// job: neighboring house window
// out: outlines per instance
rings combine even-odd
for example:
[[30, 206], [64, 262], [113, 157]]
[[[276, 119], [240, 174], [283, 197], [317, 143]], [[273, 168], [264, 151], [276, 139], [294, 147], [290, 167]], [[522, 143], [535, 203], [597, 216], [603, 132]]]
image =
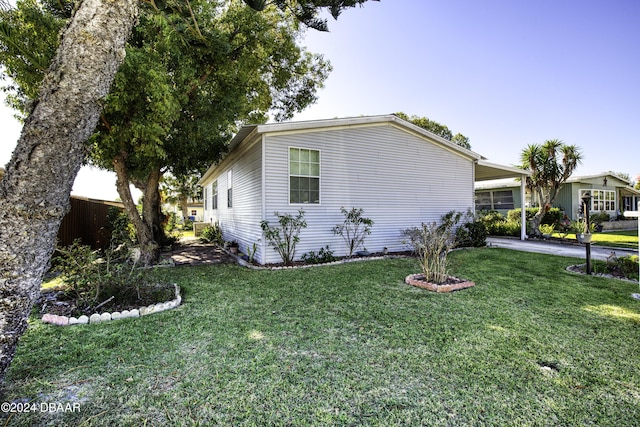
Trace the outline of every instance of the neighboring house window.
[[492, 191], [476, 192], [476, 211], [487, 210], [510, 210], [514, 209], [513, 190], [501, 190], [499, 191]]
[[197, 211], [195, 210], [191, 210], [191, 216], [195, 216], [194, 217], [197, 215]]
[[290, 203], [295, 204], [301, 203], [308, 204], [320, 204], [320, 151], [291, 147], [289, 150], [289, 175]]
[[590, 190], [580, 190], [580, 199], [586, 191], [590, 191], [592, 197], [590, 211], [616, 211], [616, 200], [615, 191], [607, 190], [600, 190], [592, 189]]
[[233, 190], [232, 192], [233, 181], [233, 177], [232, 170], [227, 171], [227, 207], [231, 209], [233, 205], [232, 200], [232, 196]]
[[635, 211], [638, 209], [637, 206], [637, 201], [640, 199], [636, 196], [624, 196], [623, 199], [624, 207], [624, 211]]
[[218, 209], [218, 185], [217, 180], [212, 183], [212, 209], [214, 210]]

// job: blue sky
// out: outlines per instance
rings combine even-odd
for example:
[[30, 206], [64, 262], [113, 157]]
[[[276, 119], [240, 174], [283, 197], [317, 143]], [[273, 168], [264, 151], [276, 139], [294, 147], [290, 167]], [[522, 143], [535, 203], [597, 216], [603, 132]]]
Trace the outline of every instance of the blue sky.
[[[307, 32], [303, 42], [312, 52], [324, 54], [335, 67], [316, 103], [293, 120], [303, 120], [393, 113], [399, 111], [412, 115], [425, 116], [469, 137], [473, 149], [493, 162], [509, 165], [518, 164], [520, 151], [529, 143], [541, 143], [548, 139], [559, 139], [582, 148], [585, 161], [575, 174], [586, 175], [611, 170], [628, 173], [633, 179], [640, 173], [640, 2], [636, 0], [585, 1], [465, 0], [383, 0], [345, 11], [338, 21], [329, 20], [330, 33]], [[84, 171], [73, 191], [87, 196], [113, 198], [118, 197], [106, 176]], [[20, 128], [11, 118], [12, 112], [3, 106], [0, 110], [0, 164], [8, 162]], [[96, 181], [107, 183], [105, 189], [96, 194]]]

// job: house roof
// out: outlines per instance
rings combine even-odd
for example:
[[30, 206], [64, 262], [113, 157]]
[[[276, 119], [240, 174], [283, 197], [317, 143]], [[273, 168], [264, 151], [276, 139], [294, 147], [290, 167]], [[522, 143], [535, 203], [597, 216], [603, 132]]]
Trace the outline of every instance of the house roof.
[[[601, 178], [610, 177], [624, 184], [622, 185], [615, 185], [615, 187], [620, 189], [622, 195], [640, 195], [640, 191], [633, 188], [627, 180], [616, 175], [608, 173], [601, 173], [603, 174], [575, 176], [571, 177], [566, 181], [569, 183], [579, 183]], [[475, 186], [476, 190], [484, 190], [517, 187], [521, 185], [517, 180], [511, 179], [507, 180], [503, 179], [494, 181], [479, 183]], [[476, 179], [476, 181], [481, 181], [481, 179]]]
[[218, 165], [222, 163], [243, 141], [253, 141], [260, 135], [271, 133], [280, 133], [318, 131], [339, 128], [345, 128], [359, 126], [369, 126], [391, 124], [403, 128], [428, 139], [444, 147], [476, 162], [476, 179], [482, 180], [509, 177], [519, 177], [529, 172], [515, 168], [486, 162], [486, 158], [481, 155], [456, 144], [394, 115], [380, 115], [305, 121], [246, 125], [242, 127], [230, 142], [227, 156], [218, 163], [211, 166], [205, 173], [199, 181], [200, 186], [211, 175]]
[[627, 185], [632, 184], [627, 180], [617, 175], [610, 173], [602, 173], [600, 174], [590, 175], [574, 176], [570, 177], [566, 182], [579, 182], [593, 179], [597, 179], [601, 178], [610, 177], [622, 182]]

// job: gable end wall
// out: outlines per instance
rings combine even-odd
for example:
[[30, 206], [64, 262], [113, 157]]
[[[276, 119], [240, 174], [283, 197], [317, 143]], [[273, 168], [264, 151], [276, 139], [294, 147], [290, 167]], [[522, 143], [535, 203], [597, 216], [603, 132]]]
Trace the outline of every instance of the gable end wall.
[[[392, 125], [360, 127], [265, 136], [265, 216], [268, 221], [275, 223], [274, 211], [295, 214], [299, 208], [305, 209], [308, 228], [302, 231], [296, 255], [300, 257], [304, 253], [329, 245], [335, 256], [345, 255], [346, 246], [342, 238], [332, 233], [332, 228], [344, 220], [339, 208], [364, 208], [364, 216], [375, 220], [371, 234], [366, 238], [364, 246], [371, 252], [380, 252], [386, 247], [390, 251], [400, 251], [408, 249], [400, 240], [400, 231], [423, 222], [438, 221], [442, 215], [452, 210], [465, 212], [474, 205], [474, 167], [473, 160]], [[315, 149], [321, 151], [321, 204], [290, 205], [289, 200], [288, 147]], [[264, 263], [280, 262], [279, 256], [271, 247], [267, 247]]]

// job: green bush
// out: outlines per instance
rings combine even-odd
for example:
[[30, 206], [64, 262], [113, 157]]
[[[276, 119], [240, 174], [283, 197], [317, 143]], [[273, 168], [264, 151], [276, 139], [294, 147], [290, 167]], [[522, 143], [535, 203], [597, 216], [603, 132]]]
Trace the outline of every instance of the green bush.
[[[556, 226], [560, 223], [563, 218], [564, 214], [559, 208], [551, 208], [542, 218], [541, 224], [548, 225], [552, 225]], [[513, 222], [520, 222], [521, 218], [521, 208], [517, 208], [507, 212], [507, 220]], [[531, 221], [536, 214], [538, 213], [539, 209], [538, 207], [534, 208], [527, 208], [525, 212], [525, 217], [527, 222]]]
[[332, 262], [338, 259], [333, 256], [333, 251], [330, 250], [328, 245], [322, 248], [316, 253], [315, 251], [311, 251], [302, 255], [301, 259], [306, 263], [311, 264], [319, 264]]
[[347, 246], [347, 257], [352, 257], [354, 252], [362, 245], [367, 235], [371, 234], [371, 228], [374, 222], [373, 220], [362, 216], [365, 211], [361, 208], [353, 208], [349, 211], [343, 207], [341, 207], [341, 211], [345, 218], [342, 224], [336, 225], [332, 230], [334, 234], [342, 236]]
[[268, 242], [279, 254], [284, 264], [291, 265], [295, 257], [296, 246], [299, 241], [299, 234], [302, 228], [306, 228], [307, 224], [304, 218], [304, 210], [301, 208], [296, 216], [289, 214], [280, 214], [274, 211], [274, 214], [278, 219], [279, 226], [271, 226], [268, 221], [264, 220], [260, 223], [262, 229]]
[[591, 214], [590, 217], [590, 223], [593, 224], [599, 225], [605, 222], [610, 220], [610, 215], [603, 211], [599, 211], [601, 212]]
[[111, 234], [111, 244], [115, 246], [123, 244], [130, 245], [137, 241], [135, 230], [134, 226], [130, 222], [126, 212], [119, 208], [113, 206], [109, 208], [107, 215], [107, 227]]
[[191, 219], [186, 218], [185, 220], [184, 218], [182, 229], [185, 231], [189, 231], [193, 229], [193, 221], [189, 220]]
[[200, 239], [206, 242], [216, 244], [220, 246], [223, 244], [223, 240], [222, 231], [218, 223], [217, 222], [204, 228], [200, 237]]
[[520, 232], [521, 226], [520, 221], [509, 221], [501, 213], [494, 211], [488, 211], [481, 216], [478, 220], [480, 223], [484, 224], [488, 235], [501, 236], [512, 236], [516, 237], [520, 236]]
[[493, 228], [493, 232], [488, 233], [499, 236], [511, 236], [516, 237], [520, 236], [521, 226], [520, 222], [505, 221], [494, 224]]
[[607, 261], [607, 268], [609, 272], [616, 273], [633, 280], [638, 280], [638, 268], [639, 258], [636, 254], [632, 256], [614, 257]]
[[461, 227], [458, 228], [456, 232], [456, 237], [459, 247], [482, 247], [486, 246], [487, 228], [483, 222], [476, 221], [466, 223]]

